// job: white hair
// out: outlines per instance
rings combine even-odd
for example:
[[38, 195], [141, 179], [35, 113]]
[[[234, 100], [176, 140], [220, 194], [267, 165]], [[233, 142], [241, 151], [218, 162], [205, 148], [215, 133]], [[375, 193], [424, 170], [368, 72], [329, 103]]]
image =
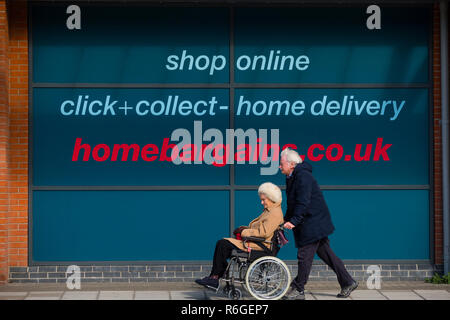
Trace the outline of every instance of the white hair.
[[283, 201], [282, 200], [282, 194], [280, 188], [274, 184], [269, 182], [268, 182], [261, 184], [258, 189], [258, 193], [259, 195], [263, 194], [264, 195], [270, 200], [275, 203]]
[[281, 157], [285, 157], [288, 162], [293, 162], [297, 164], [300, 163], [302, 163], [302, 160], [298, 153], [296, 151], [289, 148], [285, 148], [281, 153], [280, 159]]

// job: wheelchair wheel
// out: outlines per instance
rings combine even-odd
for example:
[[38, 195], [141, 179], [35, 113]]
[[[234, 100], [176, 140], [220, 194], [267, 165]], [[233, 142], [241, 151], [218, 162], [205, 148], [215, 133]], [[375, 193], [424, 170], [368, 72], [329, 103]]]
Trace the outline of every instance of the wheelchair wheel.
[[241, 299], [242, 295], [242, 293], [239, 289], [233, 288], [228, 292], [228, 295], [229, 299], [233, 300], [237, 300]]
[[289, 288], [291, 281], [291, 276], [288, 268], [284, 262], [275, 257], [269, 256], [265, 256], [254, 261], [248, 268], [245, 281], [247, 290], [255, 298], [259, 300], [275, 300], [280, 299], [285, 295]]
[[228, 282], [224, 287], [223, 290], [223, 292], [227, 297], [231, 289], [231, 287]]

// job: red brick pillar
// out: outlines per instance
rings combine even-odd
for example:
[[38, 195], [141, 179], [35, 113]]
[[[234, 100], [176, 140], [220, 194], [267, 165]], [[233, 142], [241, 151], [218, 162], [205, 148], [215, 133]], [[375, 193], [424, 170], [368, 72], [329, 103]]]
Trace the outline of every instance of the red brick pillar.
[[9, 222], [8, 243], [9, 266], [28, 266], [28, 260], [28, 147], [28, 47], [27, 12], [27, 1], [22, 0], [8, 2], [9, 32], [9, 105], [10, 112], [9, 123], [10, 134], [9, 139], [9, 170], [10, 174], [9, 193]]
[[8, 65], [8, 22], [7, 15], [6, 0], [0, 0], [0, 283], [5, 283], [8, 277], [8, 223], [9, 201], [9, 169], [8, 165], [9, 143], [9, 114], [8, 91], [8, 76], [9, 72]]
[[0, 284], [6, 283], [8, 279], [8, 267], [13, 266], [28, 266], [28, 261], [28, 51], [27, 18], [27, 4], [25, 0], [12, 1], [0, 0]]
[[433, 68], [432, 72], [433, 76], [433, 114], [434, 118], [433, 127], [434, 138], [433, 136], [434, 168], [434, 243], [435, 247], [434, 251], [435, 259], [434, 263], [437, 265], [443, 265], [443, 218], [442, 195], [442, 153], [441, 142], [442, 138], [441, 131], [441, 122], [442, 118], [441, 113], [441, 73], [440, 38], [440, 16], [439, 3], [435, 3], [433, 10], [433, 33], [432, 50]]

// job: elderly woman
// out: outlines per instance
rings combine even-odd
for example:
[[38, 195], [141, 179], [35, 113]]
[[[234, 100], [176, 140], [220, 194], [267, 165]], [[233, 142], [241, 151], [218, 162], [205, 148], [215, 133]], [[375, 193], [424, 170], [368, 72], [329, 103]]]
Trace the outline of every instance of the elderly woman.
[[[270, 242], [274, 233], [280, 224], [284, 223], [281, 207], [282, 196], [280, 188], [269, 182], [261, 184], [257, 191], [264, 209], [260, 216], [250, 222], [249, 226], [241, 226], [234, 231], [234, 235], [239, 234], [243, 237], [259, 237], [264, 238]], [[263, 251], [263, 248], [252, 242], [243, 242], [238, 235], [238, 239], [230, 238], [226, 238], [222, 239], [217, 242], [214, 254], [212, 270], [209, 276], [202, 279], [195, 280], [195, 282], [201, 285], [212, 288], [217, 289], [219, 285], [219, 280], [225, 272], [228, 264], [227, 259], [231, 257], [232, 250], [236, 250], [242, 252], [247, 252], [248, 245], [253, 250]], [[270, 244], [264, 243], [268, 248]]]

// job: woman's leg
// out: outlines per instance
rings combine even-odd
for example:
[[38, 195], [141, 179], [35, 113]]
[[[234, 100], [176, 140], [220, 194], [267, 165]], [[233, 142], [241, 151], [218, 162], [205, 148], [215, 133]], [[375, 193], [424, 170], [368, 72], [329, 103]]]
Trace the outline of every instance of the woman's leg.
[[226, 239], [222, 239], [217, 241], [214, 254], [212, 270], [210, 276], [216, 278], [221, 278], [226, 270], [228, 264], [227, 259], [230, 258], [233, 249], [241, 250]]

